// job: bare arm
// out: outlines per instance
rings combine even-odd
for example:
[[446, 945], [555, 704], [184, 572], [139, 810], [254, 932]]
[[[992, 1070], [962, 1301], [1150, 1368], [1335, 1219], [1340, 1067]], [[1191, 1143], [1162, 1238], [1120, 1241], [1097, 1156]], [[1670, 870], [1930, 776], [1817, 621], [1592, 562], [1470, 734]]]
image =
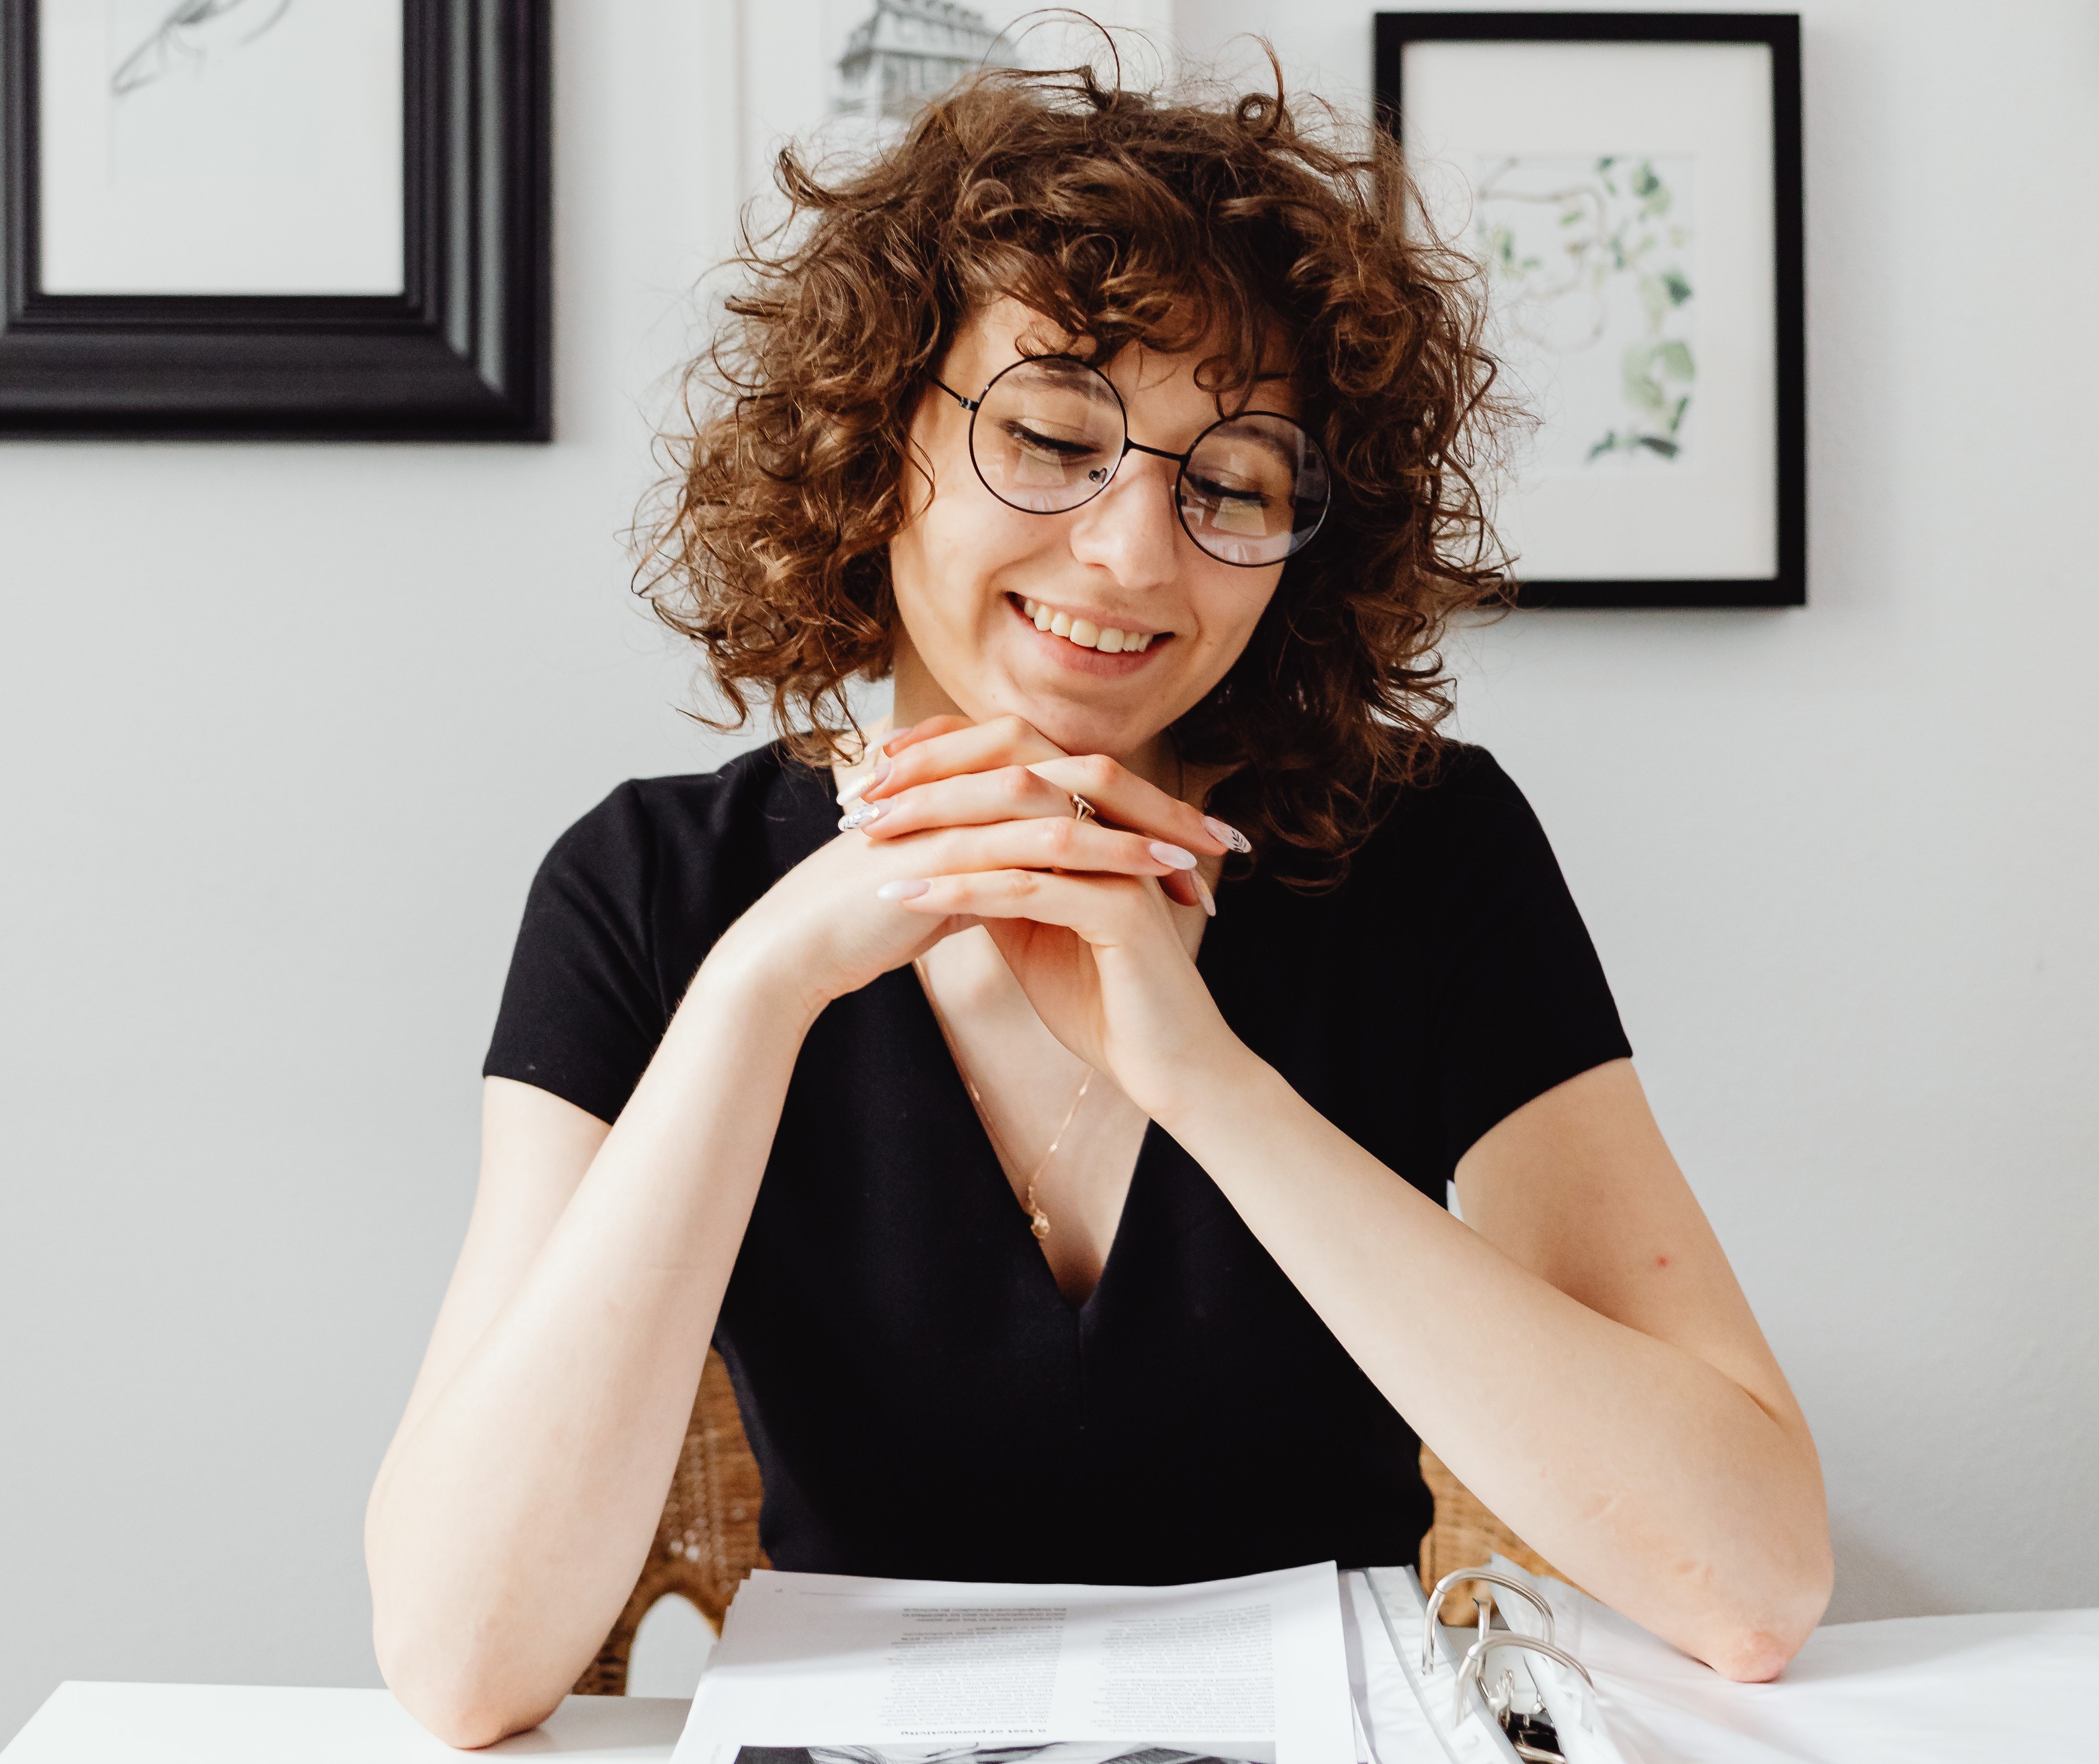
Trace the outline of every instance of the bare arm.
[[1598, 1596], [1732, 1678], [1772, 1678], [1799, 1648], [1829, 1600], [1828, 1524], [1814, 1442], [1720, 1250], [1652, 1122], [1629, 1062], [1614, 1062], [1561, 1085], [1498, 1124], [1459, 1166], [1459, 1198], [1478, 1229], [1460, 1223], [1330, 1124], [1268, 1067], [1245, 1054], [1225, 1061], [1167, 1126], [1202, 1164], [1364, 1370], [1456, 1475], [1525, 1540]]
[[1613, 1062], [1557, 1087], [1498, 1124], [1464, 1157], [1457, 1179], [1469, 1225], [1457, 1221], [1333, 1128], [1265, 1066], [1246, 1054], [1222, 1058], [1166, 1125], [1204, 1165], [1356, 1360], [1458, 1476], [1527, 1541], [1594, 1594], [1736, 1679], [1775, 1677], [1819, 1620], [1831, 1588], [1826, 1512], [1818, 1460], [1805, 1423], [1716, 1242], [1656, 1128], [1629, 1062]]
[[[1832, 1577], [1821, 1474], [1807, 1428], [1712, 1234], [1660, 1136], [1628, 1062], [1615, 1062], [1560, 1085], [1501, 1122], [1466, 1155], [1457, 1175], [1472, 1225], [1459, 1222], [1332, 1126], [1231, 1033], [1188, 957], [1158, 889], [1136, 879], [1015, 870], [928, 878], [901, 912], [982, 917], [1045, 1023], [1081, 1058], [1106, 1071], [1197, 1159], [1359, 1365], [1458, 1476], [1527, 1540], [1598, 1595], [1733, 1678], [1770, 1678], [1795, 1653], [1826, 1605]], [[1129, 788], [1114, 763], [1095, 756], [1036, 768], [1104, 803]], [[895, 826], [935, 812], [943, 783], [922, 782], [899, 794]]]
[[1068, 822], [947, 828], [878, 847], [854, 837], [832, 841], [782, 879], [726, 934], [700, 970], [635, 1093], [613, 1128], [533, 1087], [491, 1080], [486, 1090], [483, 1167], [473, 1222], [422, 1371], [375, 1485], [366, 1524], [377, 1653], [388, 1682], [411, 1713], [452, 1744], [482, 1745], [544, 1718], [587, 1663], [631, 1591], [654, 1531], [725, 1287], [748, 1221], [805, 1032], [825, 1003], [908, 961], [953, 926], [899, 913], [874, 891], [918, 866], [971, 867], [1075, 858], [1089, 869], [1155, 877], [1170, 869], [1140, 835]]
[[366, 1526], [377, 1652], [387, 1682], [413, 1714], [453, 1744], [481, 1745], [543, 1719], [592, 1656], [631, 1590], [653, 1533], [727, 1280], [761, 1176], [805, 1022], [778, 1012], [781, 996], [726, 968], [702, 970], [634, 1098], [613, 1128], [548, 1093], [497, 1079], [486, 1082], [483, 1168], [473, 1221], [422, 1371], [375, 1486]]

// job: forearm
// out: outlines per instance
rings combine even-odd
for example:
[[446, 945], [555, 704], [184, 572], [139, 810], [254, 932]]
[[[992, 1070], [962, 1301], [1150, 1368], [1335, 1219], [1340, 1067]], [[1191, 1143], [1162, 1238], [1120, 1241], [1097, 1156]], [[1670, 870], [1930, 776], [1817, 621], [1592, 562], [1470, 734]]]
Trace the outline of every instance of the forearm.
[[731, 958], [709, 959], [680, 1007], [647, 1072], [517, 1288], [447, 1381], [404, 1423], [376, 1485], [367, 1524], [376, 1643], [387, 1679], [411, 1711], [455, 1743], [482, 1743], [544, 1716], [592, 1655], [630, 1591], [653, 1535], [719, 1305], [768, 1154], [809, 1010]]
[[1601, 1315], [1529, 1271], [1415, 1190], [1320, 1116], [1272, 1070], [1234, 1043], [1190, 1083], [1162, 1124], [1196, 1157], [1364, 1371], [1461, 1479], [1532, 1545], [1593, 1593], [1734, 1677], [1769, 1677], [1799, 1645], [1827, 1596], [1826, 1521], [1818, 1464], [1795, 1412], [1777, 1413], [1704, 1358]]

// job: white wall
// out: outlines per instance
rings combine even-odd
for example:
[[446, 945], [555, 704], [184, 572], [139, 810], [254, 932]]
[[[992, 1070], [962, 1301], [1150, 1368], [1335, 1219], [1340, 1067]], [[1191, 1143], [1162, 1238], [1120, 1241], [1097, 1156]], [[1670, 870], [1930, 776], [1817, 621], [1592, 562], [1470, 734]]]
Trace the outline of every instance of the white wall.
[[[624, 775], [705, 767], [718, 751], [673, 714], [686, 674], [630, 603], [618, 533], [646, 478], [645, 411], [684, 338], [679, 293], [722, 237], [739, 164], [763, 163], [737, 120], [729, 0], [565, 0], [559, 14], [559, 441], [548, 449], [73, 445], [0, 446], [0, 1736], [64, 1677], [374, 1683], [358, 1534], [363, 1495], [418, 1354], [470, 1198], [478, 1059], [530, 869], [553, 834]], [[2099, 1252], [2099, 935], [2094, 927], [2099, 572], [2082, 521], [2098, 470], [2099, 346], [2088, 319], [2099, 278], [2099, 17], [2072, 0], [1809, 0], [1806, 31], [1814, 606], [1791, 614], [1529, 615], [1468, 638], [1464, 728], [1498, 750], [1543, 812], [1608, 961], [1659, 1110], [1811, 1413], [1828, 1467], [1841, 1565], [1836, 1616], [2099, 1603], [2099, 1310], [2088, 1271]], [[1339, 95], [1366, 80], [1370, 8], [1338, 0], [1182, 0], [1178, 26], [1198, 51], [1259, 28]], [[785, 8], [767, 6], [741, 45], [747, 67]]]

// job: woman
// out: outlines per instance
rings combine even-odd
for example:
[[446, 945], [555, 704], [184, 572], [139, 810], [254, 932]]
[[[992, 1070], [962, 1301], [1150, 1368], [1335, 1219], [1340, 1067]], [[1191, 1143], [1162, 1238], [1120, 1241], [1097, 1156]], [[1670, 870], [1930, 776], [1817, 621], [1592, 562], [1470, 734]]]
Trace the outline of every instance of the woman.
[[[829, 188], [782, 159], [799, 224], [730, 309], [721, 400], [687, 443], [653, 593], [732, 694], [761, 691], [800, 736], [702, 776], [625, 785], [557, 844], [534, 886], [489, 1060], [480, 1195], [427, 1360], [373, 1494], [367, 1532], [381, 1662], [407, 1707], [454, 1744], [482, 1744], [543, 1718], [594, 1652], [643, 1562], [711, 1339], [727, 1358], [766, 1484], [765, 1543], [780, 1567], [937, 1577], [1168, 1582], [1315, 1560], [1406, 1561], [1429, 1520], [1416, 1434], [1513, 1528], [1587, 1588], [1735, 1678], [1775, 1674], [1819, 1618], [1831, 1573], [1819, 1467], [1803, 1419], [1644, 1101], [1606, 985], [1536, 820], [1490, 758], [1440, 739], [1439, 632], [1493, 586], [1467, 463], [1489, 378], [1461, 266], [1410, 240], [1390, 150], [1347, 154], [1269, 97], [1176, 107], [1063, 77], [997, 74], [931, 108], [879, 162]], [[893, 676], [894, 726], [856, 740], [846, 683]]]

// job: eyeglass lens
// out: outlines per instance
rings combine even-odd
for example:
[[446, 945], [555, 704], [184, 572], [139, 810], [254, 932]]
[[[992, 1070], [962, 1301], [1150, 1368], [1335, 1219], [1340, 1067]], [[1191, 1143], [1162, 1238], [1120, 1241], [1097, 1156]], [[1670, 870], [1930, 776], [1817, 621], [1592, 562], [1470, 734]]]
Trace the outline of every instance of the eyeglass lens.
[[[1071, 358], [1051, 357], [1019, 363], [996, 377], [983, 395], [970, 431], [973, 460], [988, 489], [1010, 506], [1041, 514], [1067, 512], [1098, 496], [1112, 478], [1124, 454], [1127, 433], [1123, 406], [1111, 385], [1096, 369]], [[1330, 492], [1325, 460], [1300, 425], [1272, 413], [1251, 412], [1221, 421], [1204, 432], [1181, 466], [1176, 489], [1182, 524], [1199, 548], [1225, 561], [1248, 566], [1280, 562], [1308, 542], [1326, 512]]]

